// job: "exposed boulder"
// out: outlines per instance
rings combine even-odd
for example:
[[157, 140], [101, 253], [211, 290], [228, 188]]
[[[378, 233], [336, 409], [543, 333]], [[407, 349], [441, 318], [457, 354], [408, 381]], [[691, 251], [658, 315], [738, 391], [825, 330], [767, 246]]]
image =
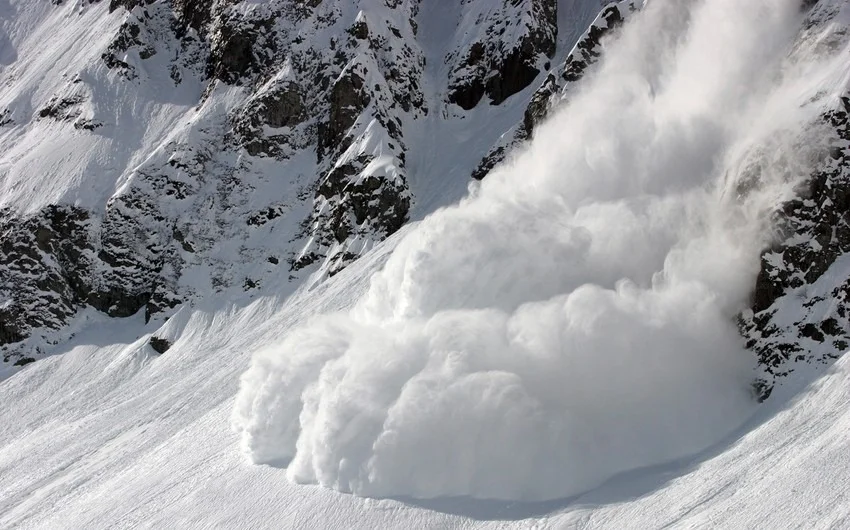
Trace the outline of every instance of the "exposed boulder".
[[166, 339], [159, 337], [155, 336], [151, 336], [149, 340], [149, 344], [153, 350], [160, 354], [164, 354], [172, 345], [170, 341]]
[[13, 366], [21, 367], [36, 361], [35, 360], [35, 359], [31, 357], [22, 357], [15, 362], [14, 361]]

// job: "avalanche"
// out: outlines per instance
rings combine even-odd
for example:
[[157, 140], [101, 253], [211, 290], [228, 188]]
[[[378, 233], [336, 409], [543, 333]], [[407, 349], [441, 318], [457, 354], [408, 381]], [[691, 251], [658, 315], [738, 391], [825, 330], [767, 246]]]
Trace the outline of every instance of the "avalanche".
[[[849, 4], [844, 0], [784, 0], [668, 0], [601, 2], [597, 0], [473, 0], [446, 6], [419, 0], [64, 2], [0, 0], [0, 336], [3, 355], [37, 357], [26, 366], [0, 366], [0, 529], [183, 528], [842, 528], [850, 526], [850, 358], [839, 359], [829, 371], [789, 356], [772, 396], [759, 406], [753, 393], [755, 354], [739, 333], [766, 333], [758, 348], [782, 338], [827, 359], [844, 334], [815, 340], [850, 291], [850, 254], [828, 242], [850, 187], [850, 130], [847, 114]], [[749, 301], [757, 276], [777, 269], [791, 278], [760, 312]], [[807, 176], [838, 165], [821, 185], [833, 202], [805, 198]], [[817, 280], [796, 284], [810, 258], [800, 247], [828, 260]], [[2, 318], [40, 313], [21, 342]], [[777, 223], [793, 204], [817, 212], [817, 223], [800, 214], [793, 225]], [[406, 215], [412, 220], [390, 236], [383, 229]], [[79, 294], [108, 293], [97, 308]], [[476, 165], [489, 175], [466, 189]], [[533, 126], [533, 141], [506, 155]], [[295, 271], [285, 259], [319, 260]]]
[[794, 49], [800, 22], [798, 1], [651, 2], [609, 47], [599, 69], [514, 159], [491, 174], [464, 201], [428, 216], [403, 239], [352, 310], [317, 318], [289, 332], [282, 343], [258, 353], [242, 380], [233, 418], [251, 461], [286, 466], [288, 478], [367, 496], [465, 497], [544, 501], [590, 490], [617, 473], [689, 456], [717, 442], [742, 424], [753, 412], [753, 367], [733, 320], [747, 306], [761, 252], [771, 237], [770, 217], [827, 152], [828, 133], [816, 123], [839, 94], [823, 93], [822, 80], [844, 64], [805, 45]]

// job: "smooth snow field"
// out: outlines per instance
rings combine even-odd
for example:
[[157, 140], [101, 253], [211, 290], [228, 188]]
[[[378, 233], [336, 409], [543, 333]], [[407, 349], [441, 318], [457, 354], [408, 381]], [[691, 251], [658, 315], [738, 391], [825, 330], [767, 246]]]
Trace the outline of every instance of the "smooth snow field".
[[[524, 150], [471, 189], [467, 198], [409, 225], [337, 275], [285, 295], [269, 281], [254, 301], [208, 300], [183, 308], [158, 329], [138, 316], [112, 320], [93, 311], [80, 317], [74, 337], [45, 359], [0, 373], [0, 528], [65, 529], [142, 528], [459, 528], [850, 528], [850, 357], [842, 357], [827, 372], [799, 370], [759, 406], [751, 393], [756, 367], [735, 326], [735, 316], [748, 305], [762, 250], [770, 241], [772, 212], [789, 197], [831, 140], [817, 123], [848, 85], [847, 49], [831, 49], [802, 27], [798, 0], [652, 0], [607, 47], [605, 59]], [[153, 333], [174, 343], [162, 356], [147, 343]]]

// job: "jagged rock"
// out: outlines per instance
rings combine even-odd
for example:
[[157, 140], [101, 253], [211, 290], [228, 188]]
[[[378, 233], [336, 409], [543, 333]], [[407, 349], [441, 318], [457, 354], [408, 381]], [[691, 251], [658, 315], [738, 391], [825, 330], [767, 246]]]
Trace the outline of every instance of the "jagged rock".
[[267, 208], [249, 217], [246, 221], [248, 225], [259, 226], [263, 225], [270, 221], [282, 216], [286, 210], [285, 206], [270, 207]]
[[[116, 31], [95, 54], [102, 62], [73, 77], [49, 102], [37, 101], [36, 118], [68, 121], [71, 135], [93, 138], [76, 131], [98, 131], [97, 139], [114, 140], [122, 118], [137, 112], [161, 112], [166, 120], [171, 108], [187, 107], [186, 113], [172, 122], [178, 130], [153, 149], [133, 155], [132, 167], [115, 166], [116, 192], [82, 208], [54, 205], [25, 216], [7, 211], [0, 216], [0, 283], [5, 296], [0, 311], [0, 339], [4, 359], [39, 354], [39, 345], [62, 340], [81, 308], [91, 307], [117, 317], [143, 312], [146, 320], [166, 318], [179, 304], [231, 289], [235, 296], [267, 281], [259, 268], [246, 279], [232, 261], [264, 264], [272, 271], [284, 260], [294, 278], [310, 263], [333, 275], [408, 221], [413, 198], [406, 179], [407, 127], [430, 112], [424, 91], [426, 54], [417, 38], [419, 0], [392, 0], [357, 7], [346, 0], [284, 0], [247, 4], [238, 0], [191, 1], [110, 0]], [[482, 76], [483, 88], [499, 101], [530, 81], [531, 67], [541, 70], [540, 59], [553, 51], [555, 31], [554, 0], [524, 2], [492, 0], [498, 9], [532, 14], [534, 28], [514, 27], [522, 37], [510, 42], [493, 33], [481, 42], [497, 43], [481, 61], [497, 60], [503, 77]], [[135, 99], [139, 106], [111, 109], [108, 98], [118, 93]], [[18, 127], [10, 119], [33, 112], [16, 108], [0, 113], [0, 124]], [[180, 90], [160, 85], [170, 77]], [[480, 30], [495, 27], [490, 19]], [[231, 99], [218, 97], [227, 90]]]
[[562, 76], [565, 82], [575, 82], [581, 79], [589, 66], [596, 62], [601, 55], [601, 49], [602, 38], [612, 30], [621, 26], [628, 14], [636, 9], [633, 2], [618, 2], [605, 6], [596, 21], [579, 41], [566, 61], [562, 71]]
[[[311, 142], [309, 133], [301, 130], [295, 131], [291, 129], [303, 123], [308, 117], [306, 105], [299, 86], [290, 82], [259, 93], [247, 103], [246, 107], [234, 118], [234, 132], [238, 142], [253, 156], [264, 154], [270, 156], [285, 158], [291, 152], [297, 149], [306, 147]], [[286, 128], [290, 130], [270, 134], [264, 131], [266, 126], [276, 129]]]
[[9, 300], [0, 310], [0, 345], [23, 341], [36, 328], [58, 329], [66, 324], [75, 313], [81, 297], [89, 288], [89, 273], [92, 246], [88, 237], [89, 215], [87, 211], [71, 207], [51, 206], [35, 216], [23, 220], [6, 211], [0, 219], [0, 233], [2, 237], [0, 244], [0, 286]]
[[619, 0], [607, 4], [571, 50], [565, 61], [548, 74], [543, 82], [534, 93], [525, 111], [522, 123], [517, 126], [515, 130], [504, 135], [501, 141], [492, 147], [490, 151], [482, 160], [472, 174], [473, 179], [481, 180], [498, 164], [503, 161], [506, 154], [531, 137], [535, 125], [545, 119], [551, 109], [567, 100], [572, 89], [584, 76], [590, 67], [601, 57], [603, 39], [621, 26], [626, 19], [638, 10], [635, 0]]
[[305, 230], [314, 235], [313, 245], [292, 261], [291, 268], [297, 271], [315, 262], [322, 253], [329, 256], [329, 274], [333, 275], [359, 256], [347, 249], [346, 242], [352, 239], [360, 239], [369, 234], [376, 235], [382, 239], [397, 231], [408, 219], [410, 204], [409, 192], [403, 180], [383, 178], [365, 174], [364, 170], [372, 160], [370, 156], [361, 153], [359, 157], [333, 169], [323, 180], [315, 193], [320, 205], [317, 214], [305, 226]]
[[153, 350], [160, 354], [164, 354], [172, 346], [171, 342], [166, 339], [154, 336], [150, 336], [149, 343]]
[[213, 4], [213, 0], [172, 0], [172, 4], [177, 18], [183, 28], [192, 28], [197, 32], [203, 34], [210, 23], [211, 17], [211, 12]]
[[[477, 21], [482, 27], [482, 36], [470, 44], [468, 48], [449, 60], [455, 62], [449, 86], [448, 100], [466, 110], [474, 108], [485, 94], [489, 96], [492, 104], [497, 105], [528, 86], [540, 74], [540, 65], [552, 57], [555, 51], [557, 34], [557, 0], [531, 0], [523, 2], [515, 0], [505, 0], [499, 9], [486, 15], [480, 14]], [[468, 9], [477, 9], [477, 5], [469, 4]]]
[[126, 22], [120, 27], [116, 36], [106, 51], [102, 54], [101, 58], [109, 68], [119, 70], [127, 79], [132, 79], [136, 77], [135, 68], [123, 60], [118, 57], [124, 57], [131, 48], [137, 48], [139, 57], [145, 59], [152, 57], [156, 52], [155, 48], [140, 38], [142, 31], [140, 27], [140, 22], [132, 19]]
[[107, 67], [128, 80], [136, 80], [141, 75], [145, 75], [143, 62], [153, 57], [159, 53], [170, 58], [169, 73], [175, 84], [181, 83], [186, 72], [203, 72], [206, 67], [208, 52], [208, 44], [198, 39], [197, 33], [188, 32], [185, 25], [180, 20], [181, 13], [174, 10], [171, 2], [154, 2], [150, 0], [129, 0], [124, 3], [114, 1], [114, 7], [121, 5], [131, 11], [116, 33], [112, 41], [100, 56]]
[[263, 95], [259, 100], [261, 110], [260, 113], [265, 123], [272, 127], [290, 127], [302, 122], [306, 117], [306, 109], [304, 105], [302, 97], [297, 86], [288, 86], [283, 89], [270, 94]]
[[[10, 300], [0, 309], [0, 345], [18, 343], [30, 337], [35, 330], [56, 331], [67, 325], [81, 307], [90, 306], [111, 316], [124, 317], [133, 315], [149, 303], [157, 285], [164, 283], [157, 266], [159, 253], [150, 248], [140, 252], [139, 245], [150, 245], [149, 232], [139, 231], [138, 219], [120, 210], [129, 203], [118, 201], [111, 204], [103, 218], [97, 218], [88, 210], [71, 206], [49, 206], [33, 215], [22, 218], [10, 212], [3, 213], [0, 228], [3, 238], [0, 244], [0, 288]], [[176, 306], [173, 299], [161, 294], [157, 300], [158, 304], [147, 308], [149, 312]]]
[[31, 357], [22, 357], [12, 364], [15, 366], [19, 367], [24, 366], [33, 362], [35, 362], [35, 359]]
[[110, 0], [109, 5], [109, 11], [110, 13], [114, 11], [119, 8], [123, 8], [129, 11], [135, 8], [135, 7], [153, 3], [155, 0]]
[[[130, 11], [102, 55], [111, 83], [131, 93], [150, 79], [169, 79], [155, 69], [165, 67], [175, 84], [190, 80], [178, 93], [201, 95], [175, 123], [198, 122], [163, 142], [130, 169], [115, 168], [122, 190], [90, 209], [56, 205], [26, 217], [4, 211], [0, 217], [0, 286], [11, 295], [0, 309], [0, 340], [5, 358], [16, 359], [37, 350], [19, 345], [65, 327], [82, 307], [90, 306], [117, 317], [143, 311], [147, 320], [165, 318], [180, 304], [230, 289], [231, 294], [269, 283], [260, 269], [286, 261], [294, 278], [316, 270], [332, 276], [408, 221], [414, 199], [407, 178], [408, 141], [423, 130], [417, 121], [431, 114], [463, 118], [486, 97], [491, 105], [516, 106], [518, 121], [493, 148], [473, 176], [480, 179], [561, 102], [601, 55], [606, 37], [636, 9], [633, 0], [607, 4], [561, 64], [551, 67], [558, 35], [556, 0], [470, 0], [458, 6], [471, 34], [434, 65], [441, 79], [427, 78], [424, 49], [417, 38], [418, 0], [390, 0], [354, 6], [343, 0], [285, 0], [247, 4], [236, 0], [150, 2], [146, 0], [111, 0], [110, 8]], [[812, 191], [786, 207], [789, 231], [811, 230], [809, 247], [781, 241], [764, 256], [751, 315], [742, 315], [742, 331], [764, 364], [778, 375], [788, 370], [789, 360], [810, 356], [808, 340], [835, 351], [848, 347], [848, 284], [810, 298], [811, 311], [790, 330], [776, 324], [775, 306], [827, 272], [850, 246], [850, 232], [843, 212], [850, 210], [849, 187], [829, 167], [812, 180]], [[89, 82], [76, 78], [51, 101], [38, 101], [37, 118], [68, 121], [84, 132], [112, 122], [109, 116], [87, 114], [94, 98]], [[0, 125], [18, 126], [11, 119], [23, 115], [16, 109], [0, 111]], [[449, 87], [435, 98], [428, 99], [421, 86]], [[233, 262], [259, 264], [248, 279]], [[839, 166], [848, 155], [840, 145], [832, 158]], [[418, 171], [428, 155], [416, 154]], [[841, 128], [847, 116], [831, 116]], [[820, 311], [835, 301], [835, 312]]]
[[[342, 203], [349, 202], [351, 208], [340, 208], [332, 214], [330, 223], [331, 231], [339, 243], [344, 242], [353, 231], [352, 224], [360, 225], [372, 219], [377, 220], [378, 228], [388, 234], [395, 232], [406, 222], [409, 205], [409, 200], [400, 190], [389, 187], [381, 179], [371, 176], [354, 179], [369, 161], [368, 157], [362, 157], [334, 169], [324, 180], [317, 191], [317, 196], [330, 197], [337, 196], [346, 196]], [[354, 214], [349, 220], [344, 213], [349, 211]]]
[[51, 118], [61, 121], [72, 120], [80, 116], [80, 112], [79, 106], [84, 100], [83, 95], [75, 94], [75, 95], [63, 97], [55, 97], [50, 100], [47, 105], [38, 112], [39, 118]]
[[276, 52], [276, 41], [270, 36], [274, 22], [272, 18], [246, 19], [234, 16], [225, 16], [212, 32], [210, 39], [210, 53], [207, 68], [207, 76], [231, 84], [241, 84], [245, 77], [255, 76], [271, 63]]
[[332, 149], [337, 148], [348, 130], [353, 126], [357, 118], [369, 102], [369, 96], [364, 90], [364, 81], [357, 73], [349, 71], [335, 82], [330, 92], [330, 112], [328, 121], [319, 127], [319, 141], [320, 155]]
[[[835, 283], [816, 290], [811, 288], [842, 256], [850, 252], [850, 121], [848, 117], [850, 99], [843, 97], [841, 109], [827, 113], [823, 119], [836, 131], [836, 139], [831, 151], [800, 192], [799, 198], [788, 202], [779, 214], [781, 218], [780, 231], [785, 236], [764, 253], [752, 300], [752, 309], [740, 320], [740, 327], [749, 348], [754, 350], [765, 373], [760, 387], [768, 392], [778, 379], [793, 371], [796, 363], [827, 363], [843, 353], [850, 341], [850, 281], [838, 276]], [[779, 308], [784, 304], [798, 305], [797, 316], [792, 323], [779, 317]]]

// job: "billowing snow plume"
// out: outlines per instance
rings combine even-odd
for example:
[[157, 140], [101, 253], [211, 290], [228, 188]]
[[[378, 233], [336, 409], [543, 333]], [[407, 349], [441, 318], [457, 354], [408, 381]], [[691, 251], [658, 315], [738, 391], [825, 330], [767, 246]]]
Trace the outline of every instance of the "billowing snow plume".
[[540, 130], [528, 149], [491, 175], [460, 204], [429, 216], [401, 242], [362, 300], [347, 314], [323, 316], [292, 332], [280, 346], [257, 354], [243, 378], [233, 420], [254, 463], [288, 463], [289, 478], [370, 496], [449, 496], [533, 500], [567, 496], [594, 487], [618, 472], [695, 453], [727, 435], [753, 411], [751, 355], [743, 349], [733, 318], [746, 306], [767, 236], [770, 213], [806, 173], [806, 160], [819, 153], [812, 127], [820, 110], [815, 95], [830, 66], [799, 47], [800, 0], [652, 1], [607, 49], [607, 59], [578, 95]]

